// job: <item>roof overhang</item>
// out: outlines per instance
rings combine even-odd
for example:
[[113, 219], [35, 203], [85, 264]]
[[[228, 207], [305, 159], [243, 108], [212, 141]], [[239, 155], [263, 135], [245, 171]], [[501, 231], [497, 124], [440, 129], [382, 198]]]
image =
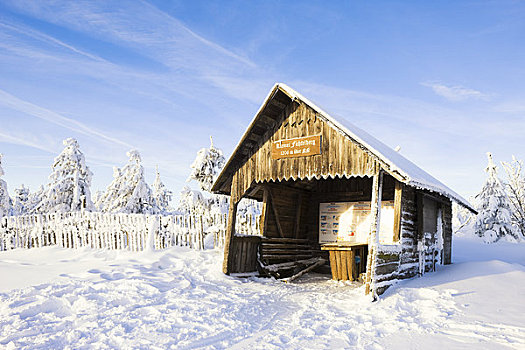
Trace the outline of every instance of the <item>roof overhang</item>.
[[426, 190], [440, 194], [456, 202], [476, 214], [476, 212], [472, 205], [461, 196], [394, 150], [356, 126], [348, 122], [335, 119], [315, 104], [285, 84], [277, 82], [271, 90], [258, 110], [225, 166], [212, 187], [212, 192], [216, 193], [229, 194], [232, 176], [242, 164], [247, 154], [242, 153], [243, 149], [251, 149], [245, 145], [249, 143], [257, 144], [252, 138], [253, 133], [260, 135], [265, 132], [265, 126], [273, 120], [277, 122], [277, 117], [288, 104], [296, 100], [304, 103], [314, 110], [326, 123], [343, 134], [353, 142], [359, 145], [367, 152], [376, 158], [381, 165], [382, 169], [399, 181], [415, 188]]

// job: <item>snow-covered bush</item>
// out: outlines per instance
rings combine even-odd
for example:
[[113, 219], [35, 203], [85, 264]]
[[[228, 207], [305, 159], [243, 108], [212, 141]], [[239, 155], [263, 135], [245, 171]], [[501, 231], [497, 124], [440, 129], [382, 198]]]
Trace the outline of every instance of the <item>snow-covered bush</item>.
[[169, 204], [172, 198], [172, 192], [168, 190], [160, 178], [160, 174], [157, 166], [156, 171], [156, 177], [153, 186], [153, 194], [156, 204], [158, 208], [159, 214], [166, 214], [171, 211], [170, 204]]
[[86, 165], [84, 156], [80, 149], [77, 141], [71, 137], [63, 141], [65, 148], [55, 159], [52, 168], [52, 172], [49, 178], [50, 181], [46, 187], [40, 203], [33, 209], [39, 213], [60, 212], [67, 212], [85, 210], [92, 211], [94, 208], [91, 198], [90, 188], [92, 173]]
[[147, 184], [144, 177], [144, 170], [141, 164], [141, 158], [139, 152], [135, 150], [132, 150], [127, 153], [129, 159], [128, 163], [121, 169], [115, 167], [113, 175], [114, 179], [107, 189], [97, 205], [102, 212], [125, 213], [157, 214], [158, 210], [156, 203], [151, 190]]
[[4, 173], [2, 166], [2, 159], [3, 155], [1, 153], [0, 156], [0, 217], [6, 216], [10, 214], [11, 208], [10, 198], [8, 193], [7, 184], [1, 177], [5, 174]]
[[506, 194], [503, 186], [497, 175], [497, 168], [493, 161], [490, 153], [487, 153], [488, 157], [488, 165], [486, 169], [488, 177], [481, 191], [476, 197], [478, 201], [478, 214], [474, 226], [475, 233], [479, 236], [484, 238], [488, 243], [496, 241], [505, 236], [517, 237], [513, 227], [509, 200]]
[[181, 192], [179, 205], [177, 209], [180, 213], [184, 214], [188, 214], [205, 215], [209, 210], [208, 203], [201, 192], [196, 190], [192, 190], [189, 186], [185, 186]]
[[28, 188], [27, 188], [22, 184], [20, 188], [17, 188], [14, 190], [15, 194], [13, 201], [13, 215], [23, 215], [27, 213], [29, 209], [28, 204], [30, 193]]

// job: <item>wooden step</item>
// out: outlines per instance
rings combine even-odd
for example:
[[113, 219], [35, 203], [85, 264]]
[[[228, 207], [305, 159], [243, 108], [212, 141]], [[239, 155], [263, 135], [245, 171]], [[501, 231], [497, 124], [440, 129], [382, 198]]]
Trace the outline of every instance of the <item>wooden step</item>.
[[306, 239], [283, 238], [274, 238], [262, 237], [262, 243], [287, 243], [306, 244], [311, 244], [312, 242]]

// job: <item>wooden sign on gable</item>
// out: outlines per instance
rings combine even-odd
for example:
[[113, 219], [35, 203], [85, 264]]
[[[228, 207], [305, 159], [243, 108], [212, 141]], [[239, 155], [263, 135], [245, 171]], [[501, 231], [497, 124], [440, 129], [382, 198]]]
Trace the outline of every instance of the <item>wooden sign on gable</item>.
[[274, 141], [272, 144], [272, 150], [271, 155], [272, 159], [290, 158], [297, 157], [309, 156], [321, 154], [321, 135], [313, 135], [315, 136], [310, 136]]

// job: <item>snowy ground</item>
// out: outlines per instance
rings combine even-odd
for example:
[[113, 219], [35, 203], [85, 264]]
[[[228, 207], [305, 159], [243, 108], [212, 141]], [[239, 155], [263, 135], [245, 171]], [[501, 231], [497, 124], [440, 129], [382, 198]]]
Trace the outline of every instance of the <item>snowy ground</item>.
[[161, 348], [194, 349], [198, 348], [263, 349], [285, 348], [290, 349], [352, 348], [363, 349], [429, 349], [446, 347], [456, 349], [525, 349], [525, 245], [505, 243], [490, 245], [463, 238], [454, 241], [454, 263], [422, 278], [406, 281], [389, 290], [379, 302], [372, 303], [364, 296], [362, 289], [331, 281], [320, 275], [311, 275], [291, 285], [269, 279], [240, 279], [224, 276], [221, 272], [221, 251], [202, 252], [179, 248], [156, 252], [136, 253], [62, 249], [54, 247], [0, 252], [0, 348], [14, 349], [25, 348]]

